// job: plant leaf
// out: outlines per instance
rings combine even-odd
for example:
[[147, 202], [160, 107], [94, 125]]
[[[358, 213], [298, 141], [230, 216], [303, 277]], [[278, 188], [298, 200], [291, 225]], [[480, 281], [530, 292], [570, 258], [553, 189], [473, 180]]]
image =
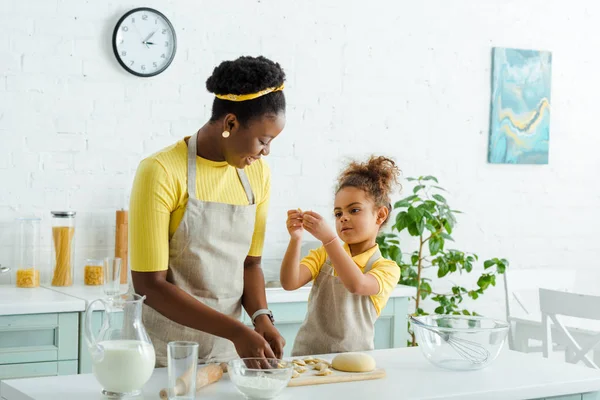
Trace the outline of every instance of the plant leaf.
[[432, 180], [436, 182], [437, 183], [439, 183], [436, 177], [429, 175], [424, 177], [423, 176], [422, 180], [427, 181]]
[[414, 195], [412, 195], [400, 200], [394, 204], [394, 208], [408, 207], [412, 201], [418, 198], [418, 196]]
[[446, 200], [442, 195], [438, 194], [435, 194], [431, 196], [433, 197], [433, 198], [440, 202], [444, 203], [444, 204], [448, 202]]
[[410, 219], [407, 212], [405, 211], [401, 211], [403, 212], [398, 213], [396, 217], [396, 223], [394, 226], [397, 231], [400, 232], [406, 228], [409, 224], [410, 223]]
[[413, 188], [413, 193], [415, 193], [416, 195], [416, 193], [426, 187], [423, 185], [418, 185]]
[[443, 238], [447, 240], [454, 241], [454, 239], [448, 234], [444, 232], [442, 232], [438, 234]]

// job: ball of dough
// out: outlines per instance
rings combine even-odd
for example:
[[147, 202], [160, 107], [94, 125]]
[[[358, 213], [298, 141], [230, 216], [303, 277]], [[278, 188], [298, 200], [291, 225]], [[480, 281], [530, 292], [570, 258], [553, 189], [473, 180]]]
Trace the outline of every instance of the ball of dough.
[[376, 363], [374, 359], [369, 355], [362, 353], [342, 353], [335, 356], [332, 362], [332, 368], [340, 371], [351, 372], [369, 372], [375, 369]]

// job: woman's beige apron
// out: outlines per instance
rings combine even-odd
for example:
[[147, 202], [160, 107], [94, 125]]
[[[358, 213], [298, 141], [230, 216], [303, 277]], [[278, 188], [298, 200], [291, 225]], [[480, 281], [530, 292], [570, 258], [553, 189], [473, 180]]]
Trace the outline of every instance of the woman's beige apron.
[[[206, 305], [233, 318], [240, 319], [242, 307], [241, 301], [244, 285], [244, 262], [250, 248], [254, 228], [256, 209], [255, 199], [247, 176], [241, 168], [237, 170], [239, 178], [248, 199], [249, 205], [234, 205], [198, 200], [196, 194], [196, 181], [197, 133], [189, 139], [187, 161], [188, 170], [187, 182], [189, 198], [183, 218], [169, 244], [169, 262], [167, 280]], [[167, 366], [167, 343], [171, 341], [193, 341], [199, 344], [198, 356], [201, 362], [210, 360], [227, 361], [237, 356], [235, 348], [231, 341], [184, 326], [170, 320], [144, 303], [142, 317], [143, 323], [150, 336], [156, 352], [156, 366]]]
[[[369, 296], [356, 295], [349, 292], [338, 276], [334, 276], [334, 269], [328, 257], [313, 284], [309, 298], [307, 315], [296, 337], [291, 356], [298, 356], [372, 350], [374, 346], [374, 325], [377, 318], [377, 312]], [[364, 273], [369, 272], [375, 262], [382, 257], [378, 249], [369, 259], [364, 268]]]

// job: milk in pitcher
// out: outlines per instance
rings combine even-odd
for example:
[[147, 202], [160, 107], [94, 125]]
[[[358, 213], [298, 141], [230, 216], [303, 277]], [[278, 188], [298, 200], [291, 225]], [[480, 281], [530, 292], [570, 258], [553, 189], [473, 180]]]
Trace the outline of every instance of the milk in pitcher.
[[153, 346], [147, 342], [136, 340], [111, 340], [109, 341], [102, 341], [97, 344], [104, 348], [104, 355], [100, 361], [94, 361], [93, 366], [93, 373], [98, 381], [104, 389], [112, 392], [127, 393], [139, 390], [149, 379], [154, 370], [155, 362], [155, 352]]

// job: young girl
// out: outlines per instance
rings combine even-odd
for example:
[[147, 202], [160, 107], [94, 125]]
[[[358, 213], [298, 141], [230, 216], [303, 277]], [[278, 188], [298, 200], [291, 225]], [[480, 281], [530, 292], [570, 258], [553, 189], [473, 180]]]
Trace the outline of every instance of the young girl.
[[[387, 220], [391, 212], [390, 195], [392, 188], [397, 182], [399, 171], [394, 162], [386, 157], [373, 157], [364, 163], [352, 162], [340, 175], [335, 197], [334, 212], [336, 223], [335, 232], [316, 212], [296, 210], [288, 211], [287, 227], [291, 237], [280, 271], [280, 281], [285, 290], [296, 290], [312, 280], [313, 284], [309, 299], [307, 316], [297, 335], [291, 355], [296, 356], [370, 350], [374, 348], [374, 324], [400, 277], [400, 270], [395, 262], [383, 258], [376, 243], [376, 238], [381, 227]], [[305, 229], [324, 244], [300, 261], [301, 237]]]

